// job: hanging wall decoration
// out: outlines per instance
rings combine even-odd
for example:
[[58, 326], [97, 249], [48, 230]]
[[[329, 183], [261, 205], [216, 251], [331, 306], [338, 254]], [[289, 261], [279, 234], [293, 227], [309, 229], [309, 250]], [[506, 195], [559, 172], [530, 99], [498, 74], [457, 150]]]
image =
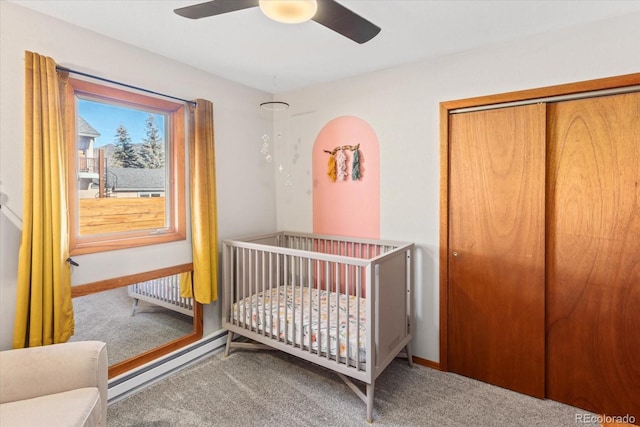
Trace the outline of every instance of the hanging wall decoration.
[[343, 149], [339, 149], [336, 154], [337, 174], [337, 179], [341, 181], [345, 181], [347, 177], [347, 168], [346, 164], [347, 160]]
[[328, 165], [328, 171], [327, 173], [333, 183], [336, 181], [337, 174], [336, 169], [336, 159], [334, 155], [329, 156]]
[[355, 149], [354, 151], [353, 149], [352, 170], [352, 180], [355, 181], [360, 180], [361, 176], [360, 165], [360, 160], [359, 149]]
[[330, 155], [328, 162], [328, 170], [327, 174], [332, 182], [341, 181], [346, 181], [348, 176], [347, 165], [348, 160], [345, 151], [353, 151], [352, 159], [351, 176], [353, 181], [361, 180], [360, 159], [360, 154], [359, 150], [360, 144], [354, 145], [356, 146], [348, 145], [339, 146], [330, 151], [328, 150], [322, 150]]

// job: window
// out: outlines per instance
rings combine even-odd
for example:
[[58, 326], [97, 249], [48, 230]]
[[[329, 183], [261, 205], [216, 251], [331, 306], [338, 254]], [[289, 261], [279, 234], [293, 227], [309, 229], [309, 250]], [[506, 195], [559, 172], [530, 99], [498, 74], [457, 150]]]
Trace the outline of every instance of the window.
[[69, 79], [65, 103], [65, 128], [68, 147], [70, 238], [70, 251], [71, 255], [105, 251], [186, 239], [184, 192], [185, 105], [178, 103], [77, 79]]

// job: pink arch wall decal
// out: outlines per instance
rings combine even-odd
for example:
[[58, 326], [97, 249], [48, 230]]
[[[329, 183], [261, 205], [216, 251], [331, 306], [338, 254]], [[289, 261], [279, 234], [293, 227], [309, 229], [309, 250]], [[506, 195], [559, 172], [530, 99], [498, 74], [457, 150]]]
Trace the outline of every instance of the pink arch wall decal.
[[[352, 116], [342, 116], [329, 121], [320, 131], [314, 143], [312, 156], [313, 200], [313, 233], [377, 239], [380, 239], [380, 172], [379, 142], [373, 129], [365, 120]], [[353, 181], [351, 171], [354, 152], [346, 149], [347, 161], [347, 176], [345, 180], [332, 181], [328, 174], [328, 164], [330, 156], [325, 150], [332, 151], [339, 146], [359, 144], [361, 179]]]

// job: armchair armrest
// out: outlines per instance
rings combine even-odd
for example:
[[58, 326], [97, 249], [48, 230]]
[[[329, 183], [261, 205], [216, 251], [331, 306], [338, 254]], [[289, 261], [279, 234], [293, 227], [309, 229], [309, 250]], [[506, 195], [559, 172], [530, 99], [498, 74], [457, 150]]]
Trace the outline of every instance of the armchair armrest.
[[37, 347], [4, 351], [0, 352], [0, 403], [11, 402], [88, 387], [98, 387], [103, 404], [104, 419], [106, 419], [107, 387], [107, 369], [108, 371], [106, 344], [98, 341], [81, 341]]

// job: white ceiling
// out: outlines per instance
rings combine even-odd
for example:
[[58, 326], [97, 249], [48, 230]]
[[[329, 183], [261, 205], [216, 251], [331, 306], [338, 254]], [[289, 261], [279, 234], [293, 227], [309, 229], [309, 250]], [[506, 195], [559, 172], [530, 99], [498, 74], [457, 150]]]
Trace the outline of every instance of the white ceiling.
[[282, 92], [397, 65], [448, 54], [626, 14], [640, 12], [640, 0], [571, 1], [559, 0], [447, 1], [425, 0], [338, 0], [345, 6], [381, 27], [382, 31], [371, 41], [360, 45], [312, 21], [301, 24], [280, 24], [268, 19], [256, 8], [195, 20], [186, 19], [173, 13], [173, 9], [203, 2], [199, 0], [42, 0], [13, 0], [18, 4], [234, 81], [272, 93]]

